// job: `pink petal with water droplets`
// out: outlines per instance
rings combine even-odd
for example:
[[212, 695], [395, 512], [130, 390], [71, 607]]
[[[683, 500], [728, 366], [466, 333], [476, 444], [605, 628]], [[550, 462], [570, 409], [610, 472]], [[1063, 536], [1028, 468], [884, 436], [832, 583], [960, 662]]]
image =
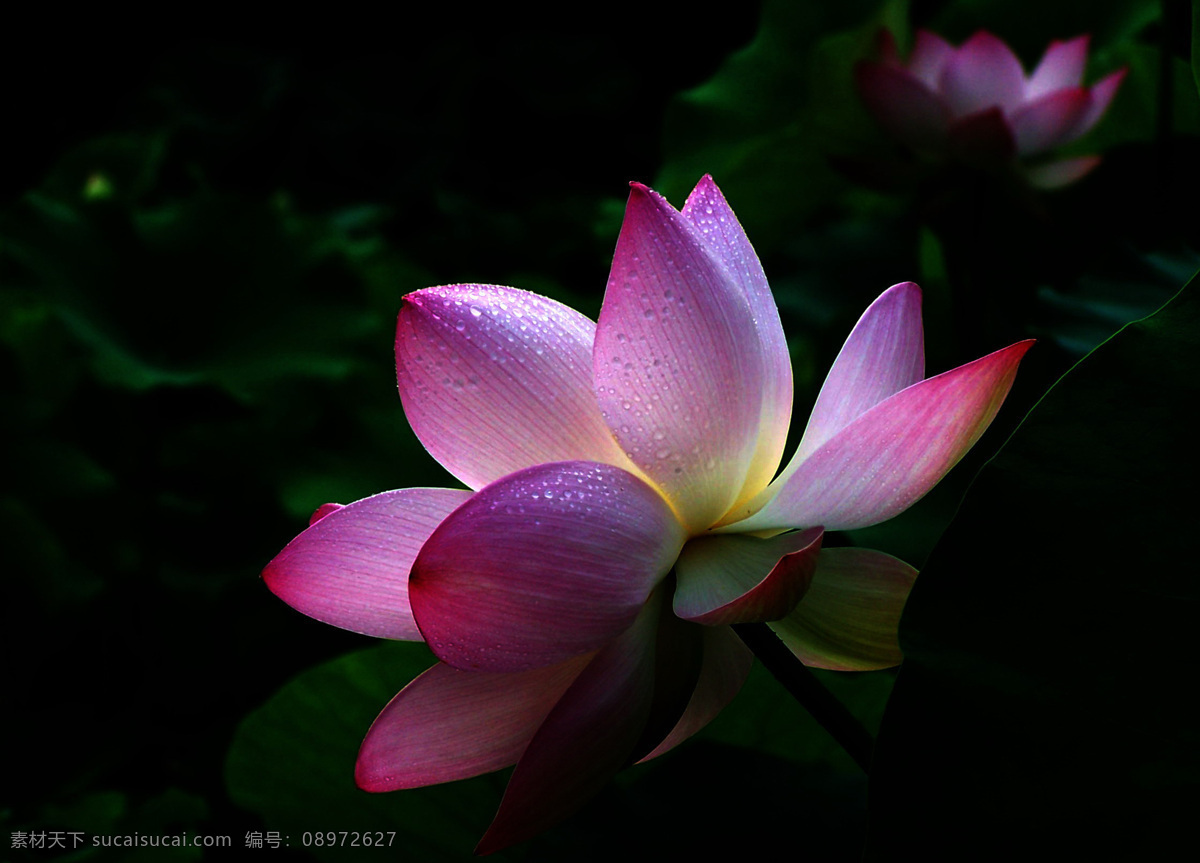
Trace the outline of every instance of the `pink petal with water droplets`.
[[1092, 155], [1060, 160], [1029, 168], [1024, 168], [1023, 173], [1033, 187], [1045, 189], [1054, 189], [1073, 183], [1084, 176], [1100, 164], [1101, 157]]
[[711, 626], [778, 620], [790, 612], [806, 591], [819, 555], [823, 531], [818, 527], [763, 539], [745, 535], [706, 535], [691, 540], [684, 547], [676, 564], [677, 586], [673, 603], [675, 614], [683, 619]]
[[855, 66], [855, 82], [865, 106], [882, 128], [899, 142], [918, 152], [937, 153], [943, 149], [951, 116], [949, 108], [937, 94], [906, 70], [880, 64], [863, 62]]
[[1064, 41], [1055, 40], [1050, 43], [1037, 67], [1027, 81], [1025, 92], [1025, 100], [1034, 101], [1059, 89], [1078, 87], [1082, 84], [1090, 37], [1086, 34], [1073, 39]]
[[805, 665], [839, 671], [864, 671], [891, 667], [900, 664], [902, 657], [898, 641], [899, 618], [918, 571], [892, 556], [868, 549], [838, 548], [823, 550], [809, 591], [792, 613], [783, 620], [769, 625]]
[[618, 468], [594, 462], [563, 462], [533, 467], [510, 475], [481, 490], [434, 531], [418, 554], [408, 586], [413, 612], [425, 640], [440, 659], [459, 668], [510, 672], [549, 665], [600, 647], [631, 624], [655, 585], [670, 571], [686, 536], [664, 499], [641, 480]]
[[833, 436], [779, 486], [770, 502], [749, 519], [727, 526], [726, 530], [751, 531], [819, 524], [830, 530], [845, 530], [873, 525], [899, 514], [928, 492], [969, 450], [990, 424], [1012, 385], [1020, 359], [1034, 342], [1024, 341], [911, 386], [877, 404]]
[[488, 854], [536, 835], [576, 811], [627, 763], [649, 717], [655, 689], [655, 639], [661, 603], [657, 597], [647, 604], [634, 624], [597, 654], [546, 718], [517, 763], [495, 819], [475, 850], [477, 854]]
[[730, 507], [742, 488], [756, 449], [763, 397], [764, 363], [752, 309], [738, 282], [712, 253], [698, 228], [655, 193], [639, 184], [633, 184], [598, 324], [593, 364], [595, 389], [601, 410], [615, 438], [632, 460], [664, 492], [691, 533], [707, 528]]
[[951, 45], [938, 35], [926, 30], [922, 29], [917, 31], [912, 53], [906, 65], [909, 72], [933, 92], [937, 93], [943, 69], [955, 50]]
[[359, 751], [355, 777], [359, 787], [372, 793], [406, 789], [471, 777], [514, 765], [547, 715], [591, 659], [585, 655], [555, 666], [516, 673], [481, 673], [462, 671], [440, 662], [409, 683], [382, 711], [369, 730]]
[[751, 497], [768, 484], [777, 471], [786, 441], [792, 410], [792, 373], [789, 351], [778, 310], [761, 264], [745, 232], [719, 189], [709, 175], [705, 175], [691, 193], [680, 213], [699, 230], [713, 256], [724, 265], [742, 291], [750, 307], [764, 363], [763, 393], [757, 444], [740, 497]]
[[703, 627], [704, 648], [703, 663], [696, 687], [684, 713], [673, 730], [655, 749], [643, 758], [643, 762], [664, 754], [706, 726], [729, 704], [741, 689], [753, 666], [754, 655], [729, 627]]
[[546, 462], [587, 459], [626, 466], [628, 462], [602, 420], [592, 391], [591, 372], [595, 325], [583, 315], [553, 300], [514, 288], [478, 285], [455, 285], [421, 290], [406, 296], [398, 320], [396, 346], [398, 384], [406, 416], [427, 450], [462, 482], [475, 489], [522, 468]]
[[442, 489], [406, 489], [382, 493], [330, 511], [328, 503], [316, 512], [327, 512], [285, 547], [268, 565], [262, 575], [269, 589], [294, 608], [317, 620], [366, 635], [405, 640], [422, 640], [409, 605], [408, 582], [410, 568], [425, 540], [447, 515], [471, 497], [470, 491]]
[[1018, 152], [1022, 155], [1036, 154], [1056, 147], [1071, 139], [1082, 118], [1088, 113], [1092, 100], [1087, 90], [1079, 87], [1072, 87], [1058, 90], [1023, 106], [1012, 115], [1010, 123], [1015, 139]]
[[979, 31], [959, 47], [944, 64], [939, 83], [939, 89], [955, 117], [962, 117], [998, 106], [1005, 114], [1009, 114], [1021, 105], [1025, 97], [1025, 75], [1019, 59], [1003, 41], [986, 31]]

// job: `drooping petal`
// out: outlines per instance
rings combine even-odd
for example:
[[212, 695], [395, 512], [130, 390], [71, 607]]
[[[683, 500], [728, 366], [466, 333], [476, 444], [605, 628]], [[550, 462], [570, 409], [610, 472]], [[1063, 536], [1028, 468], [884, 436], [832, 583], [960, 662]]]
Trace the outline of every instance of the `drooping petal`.
[[1073, 132], [1062, 143], [1068, 143], [1077, 139], [1094, 127], [1108, 109], [1120, 86], [1128, 72], [1128, 68], [1122, 68], [1102, 79], [1090, 88], [1090, 103]]
[[745, 535], [710, 535], [694, 538], [685, 545], [676, 564], [677, 586], [673, 602], [675, 614], [683, 619], [711, 626], [778, 620], [790, 612], [806, 591], [817, 563], [823, 532], [820, 527], [764, 538]]
[[854, 67], [856, 86], [869, 112], [887, 133], [910, 148], [921, 153], [939, 153], [944, 147], [951, 116], [949, 107], [933, 90], [906, 70], [882, 64], [863, 62]]
[[809, 591], [790, 616], [769, 625], [805, 665], [839, 671], [863, 671], [892, 667], [902, 661], [897, 635], [901, 612], [918, 571], [902, 561], [877, 551], [854, 548], [837, 548], [823, 550]]
[[642, 762], [658, 757], [692, 736], [714, 719], [735, 697], [745, 682], [753, 665], [754, 655], [729, 627], [703, 627], [704, 647], [703, 663], [696, 687], [684, 713], [671, 733], [651, 752], [643, 758]]
[[1025, 92], [1025, 99], [1031, 101], [1039, 99], [1059, 89], [1079, 87], [1082, 82], [1087, 56], [1090, 37], [1086, 34], [1066, 41], [1055, 40], [1050, 43], [1037, 67], [1027, 81]]
[[627, 467], [628, 463], [600, 416], [592, 389], [591, 370], [595, 324], [573, 309], [536, 294], [504, 286], [454, 285], [421, 290], [406, 296], [398, 319], [396, 349], [398, 385], [406, 416], [424, 447], [458, 479], [476, 489], [512, 472], [537, 464], [566, 460], [594, 460]]
[[762, 404], [763, 360], [750, 303], [723, 263], [714, 258], [696, 226], [649, 189], [633, 184], [598, 324], [593, 364], [596, 395], [607, 424], [629, 457], [666, 495], [693, 534], [707, 528], [730, 506], [739, 493], [755, 451]]
[[1049, 189], [1059, 188], [1074, 182], [1083, 177], [1101, 163], [1101, 156], [1091, 155], [1059, 160], [1032, 167], [1023, 168], [1023, 173], [1030, 184], [1036, 188]]
[[1018, 152], [1022, 155], [1035, 154], [1058, 146], [1069, 139], [1089, 109], [1092, 101], [1088, 91], [1078, 86], [1058, 90], [1023, 106], [1014, 113], [1010, 121]]
[[480, 673], [459, 670], [440, 662], [416, 678], [391, 700], [373, 723], [360, 748], [355, 773], [358, 787], [371, 792], [395, 791], [471, 777], [514, 765], [547, 715], [590, 660], [589, 654], [553, 666], [515, 673]]
[[494, 821], [476, 849], [476, 854], [487, 854], [533, 836], [573, 813], [602, 787], [629, 760], [649, 715], [654, 695], [655, 641], [662, 599], [655, 597], [645, 607], [634, 624], [596, 655], [549, 714], [518, 761]]
[[939, 35], [920, 28], [916, 33], [913, 50], [907, 64], [908, 71], [931, 91], [937, 93], [942, 72], [948, 60], [953, 54], [955, 49]]
[[724, 265], [747, 299], [754, 322], [763, 360], [762, 401], [757, 443], [740, 497], [750, 498], [770, 482], [779, 466], [786, 441], [792, 410], [792, 373], [789, 351], [778, 310], [761, 264], [746, 234], [723, 195], [710, 176], [706, 174], [693, 190], [681, 211], [682, 215], [696, 226], [714, 257]]
[[458, 668], [494, 671], [516, 671], [549, 665], [600, 647], [631, 624], [651, 591], [673, 565], [686, 535], [664, 499], [642, 481], [617, 467], [593, 462], [563, 462], [527, 468], [484, 488], [440, 524], [421, 549], [409, 580], [410, 599], [420, 631], [437, 657]]
[[262, 574], [269, 589], [294, 608], [318, 620], [365, 635], [406, 640], [422, 639], [410, 609], [408, 589], [409, 570], [423, 543], [445, 517], [472, 496], [470, 491], [443, 489], [408, 489], [385, 492], [342, 507], [324, 505], [314, 515], [315, 520], [271, 561]]
[[770, 502], [750, 518], [724, 528], [741, 532], [819, 524], [830, 530], [845, 530], [876, 524], [900, 513], [925, 494], [960, 460], [987, 428], [1009, 391], [1021, 358], [1033, 343], [1029, 339], [909, 387], [876, 405], [844, 428], [801, 464], [776, 490]]
[[940, 91], [956, 117], [961, 117], [998, 106], [1005, 114], [1009, 114], [1021, 104], [1025, 96], [1025, 75], [1019, 59], [1003, 41], [986, 31], [978, 31], [955, 51], [946, 61], [940, 77]]

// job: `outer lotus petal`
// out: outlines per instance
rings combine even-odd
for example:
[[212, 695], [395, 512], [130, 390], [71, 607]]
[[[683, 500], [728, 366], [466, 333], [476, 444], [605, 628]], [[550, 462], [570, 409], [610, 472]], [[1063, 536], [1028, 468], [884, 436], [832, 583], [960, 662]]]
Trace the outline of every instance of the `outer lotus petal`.
[[908, 71], [933, 92], [938, 92], [942, 71], [956, 49], [938, 35], [926, 30], [922, 29], [917, 31], [913, 50], [907, 65]]
[[411, 682], [384, 708], [369, 730], [359, 752], [355, 779], [360, 788], [373, 792], [407, 789], [470, 777], [514, 765], [549, 712], [591, 659], [585, 655], [555, 666], [523, 672], [490, 674], [461, 671], [440, 662]]
[[1087, 56], [1090, 37], [1086, 34], [1064, 42], [1056, 40], [1051, 42], [1038, 65], [1027, 82], [1025, 90], [1025, 98], [1031, 102], [1060, 89], [1079, 87], [1082, 82]]
[[830, 369], [815, 404], [793, 462], [797, 465], [849, 423], [878, 403], [924, 378], [924, 354], [920, 288], [912, 281], [891, 286], [867, 308], [850, 334]]
[[786, 619], [771, 624], [772, 628], [805, 665], [841, 671], [874, 670], [898, 665], [902, 659], [897, 636], [900, 615], [918, 571], [902, 561], [877, 551], [853, 548], [836, 548], [823, 551], [809, 593]]
[[442, 489], [406, 489], [386, 492], [329, 511], [329, 503], [318, 509], [310, 526], [283, 549], [268, 565], [262, 575], [269, 589], [294, 608], [311, 617], [342, 628], [372, 636], [408, 640], [422, 639], [409, 606], [408, 583], [410, 568], [423, 543], [445, 517], [472, 496], [470, 491]]
[[1128, 72], [1128, 68], [1123, 68], [1098, 81], [1090, 90], [1091, 102], [1073, 132], [1062, 143], [1068, 143], [1079, 138], [1092, 128], [1102, 117], [1108, 109], [1120, 86]]
[[762, 404], [764, 369], [754, 317], [745, 295], [722, 262], [713, 257], [701, 232], [661, 197], [638, 183], [633, 185], [598, 324], [593, 362], [596, 395], [607, 424], [631, 460], [660, 487], [693, 534], [706, 529], [729, 508], [741, 489], [755, 451]]
[[772, 501], [749, 519], [727, 526], [726, 530], [753, 531], [821, 523], [828, 530], [845, 530], [876, 524], [900, 513], [930, 490], [971, 447], [988, 427], [1011, 387], [1020, 359], [1033, 343], [1029, 339], [911, 386], [875, 406], [843, 429], [814, 453], [779, 487]]
[[1025, 75], [1019, 59], [1003, 41], [986, 31], [978, 31], [954, 52], [944, 65], [939, 82], [939, 89], [955, 117], [961, 117], [998, 106], [1005, 114], [1009, 114], [1021, 105], [1025, 97]]
[[682, 215], [696, 226], [707, 241], [710, 252], [721, 262], [740, 287], [749, 304], [761, 348], [764, 365], [761, 414], [757, 443], [741, 496], [750, 498], [770, 482], [778, 468], [785, 444], [791, 417], [793, 392], [790, 356], [778, 310], [761, 264], [745, 232], [711, 176], [705, 175], [696, 186], [681, 211]]
[[1011, 129], [1000, 108], [993, 108], [955, 120], [947, 132], [947, 151], [955, 158], [969, 165], [989, 169], [1007, 165], [1016, 155], [1016, 141]]
[[744, 535], [709, 535], [694, 538], [684, 546], [675, 567], [678, 581], [673, 603], [675, 614], [683, 619], [711, 626], [778, 620], [791, 612], [806, 590], [816, 567], [824, 530], [817, 527], [797, 532], [781, 534], [767, 539]]
[[936, 153], [943, 149], [951, 115], [950, 109], [936, 93], [908, 71], [882, 64], [863, 62], [854, 67], [856, 85], [867, 109], [886, 132], [905, 145], [918, 152]]
[[631, 625], [655, 585], [670, 571], [686, 536], [663, 498], [641, 480], [618, 468], [594, 462], [562, 462], [529, 468], [508, 476], [483, 489], [439, 525], [420, 550], [408, 584], [413, 613], [430, 648], [442, 660], [458, 668], [494, 671], [517, 671], [554, 664], [602, 646]]
[[701, 730], [729, 704], [741, 689], [753, 665], [754, 655], [729, 627], [703, 627], [704, 649], [703, 664], [696, 687], [684, 713], [671, 733], [650, 753], [640, 761], [646, 761], [663, 754]]
[[480, 285], [456, 285], [422, 290], [406, 296], [399, 316], [396, 344], [398, 384], [407, 418], [427, 450], [454, 475], [473, 489], [533, 464], [573, 459], [595, 460], [627, 467], [628, 463], [599, 414], [591, 384], [591, 359], [596, 324], [571, 308], [536, 294], [512, 288]]
[[517, 763], [494, 821], [476, 849], [476, 854], [487, 854], [537, 834], [573, 813], [627, 763], [649, 715], [654, 695], [655, 637], [662, 602], [657, 596], [647, 604], [633, 626], [597, 654], [550, 713]]
[[1088, 91], [1079, 87], [1061, 89], [1023, 106], [1013, 114], [1010, 121], [1018, 152], [1022, 155], [1035, 154], [1058, 146], [1069, 139], [1089, 109], [1092, 101]]
[[1023, 171], [1030, 184], [1037, 188], [1050, 189], [1062, 187], [1078, 180], [1100, 164], [1101, 157], [1093, 155], [1060, 160], [1030, 168], [1024, 168]]

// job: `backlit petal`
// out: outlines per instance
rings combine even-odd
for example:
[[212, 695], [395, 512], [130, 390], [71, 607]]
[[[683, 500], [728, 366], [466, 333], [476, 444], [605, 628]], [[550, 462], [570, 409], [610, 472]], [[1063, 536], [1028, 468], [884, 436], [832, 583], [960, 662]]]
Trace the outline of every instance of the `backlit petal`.
[[546, 718], [517, 763], [495, 819], [476, 849], [476, 854], [487, 854], [535, 835], [572, 814], [628, 762], [649, 715], [654, 695], [655, 641], [661, 602], [657, 597], [646, 605], [635, 623], [596, 655]]
[[676, 564], [677, 586], [673, 603], [675, 614], [681, 618], [710, 626], [778, 620], [790, 612], [806, 591], [819, 555], [823, 531], [818, 527], [764, 539], [746, 535], [712, 535], [697, 537], [685, 545]]
[[421, 290], [406, 296], [399, 316], [396, 343], [397, 377], [405, 414], [426, 449], [455, 476], [473, 489], [534, 464], [574, 459], [629, 465], [601, 418], [592, 389], [591, 373], [595, 324], [580, 313], [547, 298], [513, 288], [477, 285], [455, 285]]
[[769, 625], [805, 665], [841, 671], [865, 671], [896, 666], [902, 661], [897, 632], [901, 612], [918, 571], [902, 561], [877, 551], [853, 548], [838, 548], [823, 550], [808, 593], [792, 613], [783, 620]]
[[650, 753], [640, 761], [646, 761], [663, 754], [701, 730], [729, 704], [741, 689], [753, 665], [754, 655], [730, 627], [703, 627], [704, 649], [703, 664], [696, 687], [684, 713], [671, 733]]
[[1020, 359], [1034, 342], [1024, 341], [909, 387], [876, 405], [844, 428], [815, 452], [783, 483], [768, 504], [749, 519], [727, 526], [726, 530], [750, 531], [819, 524], [830, 530], [845, 530], [875, 524], [901, 513], [932, 488], [971, 447], [990, 424], [1012, 385]]
[[585, 655], [551, 667], [513, 673], [479, 673], [459, 670], [440, 662], [411, 682], [384, 708], [369, 730], [361, 746], [356, 767], [356, 783], [366, 791], [378, 792], [406, 789], [471, 777], [515, 764], [540, 725], [591, 658]]
[[281, 551], [268, 565], [262, 575], [269, 589], [294, 608], [317, 620], [366, 635], [405, 640], [422, 640], [410, 610], [408, 590], [409, 570], [423, 543], [445, 517], [472, 496], [470, 491], [442, 489], [406, 489], [382, 493], [342, 507], [326, 504], [313, 515], [316, 520]]
[[1012, 115], [1011, 124], [1018, 152], [1023, 155], [1035, 154], [1056, 147], [1070, 139], [1091, 105], [1091, 98], [1087, 90], [1077, 87], [1061, 89], [1023, 106]]
[[790, 423], [792, 407], [792, 372], [789, 352], [778, 310], [761, 264], [746, 234], [726, 200], [710, 176], [705, 175], [694, 189], [681, 211], [682, 215], [696, 226], [714, 257], [722, 263], [748, 301], [763, 358], [762, 402], [757, 444], [740, 497], [750, 498], [770, 482], [779, 467]]
[[480, 491], [435, 530], [418, 554], [408, 586], [414, 615], [427, 643], [439, 658], [459, 668], [510, 671], [546, 666], [600, 647], [632, 623], [652, 589], [669, 571], [686, 536], [663, 497], [636, 477], [618, 468], [594, 462], [563, 462], [533, 467], [508, 476]]
[[1025, 98], [1030, 101], [1036, 100], [1057, 90], [1065, 88], [1079, 87], [1082, 83], [1089, 43], [1089, 35], [1083, 35], [1070, 40], [1062, 41], [1056, 40], [1051, 42], [1038, 65], [1026, 83]]
[[940, 77], [940, 91], [957, 118], [997, 106], [1008, 115], [1023, 102], [1025, 95], [1025, 76], [1020, 61], [1006, 44], [995, 36], [985, 31], [979, 31], [959, 47], [945, 63]]
[[751, 306], [734, 277], [710, 251], [698, 228], [645, 186], [633, 184], [597, 328], [593, 367], [597, 399], [611, 431], [631, 459], [667, 496], [693, 534], [706, 528], [729, 508], [741, 490], [757, 444], [763, 394], [764, 365]]

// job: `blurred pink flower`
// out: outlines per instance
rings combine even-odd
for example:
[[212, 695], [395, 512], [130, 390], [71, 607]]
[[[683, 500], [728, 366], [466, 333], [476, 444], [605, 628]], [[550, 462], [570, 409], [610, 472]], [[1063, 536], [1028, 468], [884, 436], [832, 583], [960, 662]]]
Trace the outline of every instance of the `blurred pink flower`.
[[[1108, 108], [1128, 70], [1117, 70], [1089, 88], [1082, 86], [1089, 36], [1051, 43], [1033, 73], [1027, 77], [1019, 59], [1001, 39], [981, 29], [957, 49], [932, 32], [919, 30], [908, 61], [900, 60], [893, 36], [885, 30], [881, 34], [880, 61], [858, 63], [855, 82], [868, 110], [888, 133], [917, 153], [939, 157], [951, 156], [973, 164], [996, 165], [1039, 155], [1080, 138], [1098, 122]], [[1053, 188], [1074, 182], [1099, 164], [1099, 156], [1084, 156], [1020, 166], [1029, 181], [1037, 187]]]
[[390, 491], [341, 507], [327, 504], [263, 572], [269, 588], [299, 611], [368, 636], [426, 641], [440, 661], [401, 691], [374, 722], [360, 750], [356, 774], [360, 788], [381, 791], [435, 784], [516, 765], [496, 818], [477, 850], [492, 851], [534, 835], [574, 811], [624, 765], [665, 752], [703, 727], [736, 695], [753, 659], [727, 624], [767, 621], [805, 664], [840, 670], [876, 669], [898, 664], [897, 621], [916, 573], [909, 565], [874, 550], [820, 549], [823, 531], [863, 527], [895, 516], [927, 492], [970, 448], [998, 411], [1030, 342], [1020, 343], [926, 380], [919, 289], [909, 282], [889, 288], [862, 315], [827, 377], [794, 458], [777, 478], [792, 409], [791, 365], [780, 318], [758, 258], [720, 191], [706, 175], [679, 212], [648, 188], [634, 183], [598, 323], [548, 298], [509, 287], [464, 284], [420, 290], [404, 298], [395, 339], [399, 389], [407, 417], [426, 449], [471, 490], [419, 488]]

